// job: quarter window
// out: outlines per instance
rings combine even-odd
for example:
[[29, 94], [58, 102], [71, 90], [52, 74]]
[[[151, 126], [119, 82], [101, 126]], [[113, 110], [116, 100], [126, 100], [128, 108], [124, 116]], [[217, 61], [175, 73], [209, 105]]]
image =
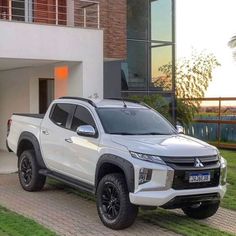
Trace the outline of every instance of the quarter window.
[[67, 124], [68, 121], [70, 116], [73, 112], [75, 106], [71, 104], [56, 104], [51, 115], [50, 119], [56, 124], [61, 127], [66, 128]]
[[90, 125], [94, 127], [95, 128], [96, 126], [93, 118], [91, 114], [85, 107], [81, 106], [77, 106], [72, 122], [71, 130], [76, 131], [79, 126], [84, 125]]

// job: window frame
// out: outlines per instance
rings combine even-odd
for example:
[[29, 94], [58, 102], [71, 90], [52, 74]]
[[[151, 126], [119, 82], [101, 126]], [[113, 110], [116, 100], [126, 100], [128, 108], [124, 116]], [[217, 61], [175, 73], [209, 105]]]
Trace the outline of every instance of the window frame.
[[[76, 108], [76, 104], [66, 103], [54, 103], [50, 112], [49, 117], [50, 121], [57, 126], [63, 129], [70, 130], [70, 128], [72, 121], [73, 116]], [[67, 118], [66, 124], [65, 127], [63, 126], [58, 125], [57, 123], [53, 121], [52, 116], [54, 112], [56, 106], [60, 104], [61, 105], [68, 105], [73, 106], [72, 111], [70, 112], [68, 117]]]
[[75, 109], [71, 118], [69, 125], [69, 129], [70, 131], [76, 133], [77, 135], [76, 131], [72, 130], [72, 127], [73, 119], [75, 115], [77, 108], [77, 107], [81, 106], [79, 107], [82, 107], [88, 111], [92, 118], [94, 122], [95, 126], [94, 128], [96, 133], [95, 136], [91, 137], [86, 137], [89, 138], [95, 138], [95, 139], [99, 138], [99, 132], [97, 126], [98, 128], [98, 125], [94, 116], [94, 115], [88, 107], [81, 104], [75, 104]]

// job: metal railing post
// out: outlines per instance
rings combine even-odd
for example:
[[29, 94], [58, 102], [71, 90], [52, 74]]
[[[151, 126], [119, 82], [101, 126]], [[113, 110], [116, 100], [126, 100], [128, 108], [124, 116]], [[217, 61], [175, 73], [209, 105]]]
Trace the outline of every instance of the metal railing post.
[[100, 29], [100, 5], [98, 2], [97, 6], [97, 10], [98, 24], [98, 29]]
[[86, 28], [87, 24], [87, 11], [85, 7], [84, 9], [84, 28]]
[[58, 18], [59, 20], [58, 14], [59, 10], [58, 12], [58, 0], [56, 0], [55, 5], [56, 3], [56, 25], [58, 25]]
[[220, 124], [221, 118], [221, 97], [219, 97], [219, 105], [218, 110], [219, 108], [218, 115], [218, 122], [219, 120], [218, 125], [218, 133], [217, 131], [218, 135], [218, 147], [220, 145], [221, 137], [221, 122]]
[[8, 16], [10, 22], [12, 19], [12, 0], [9, 0], [8, 3]]

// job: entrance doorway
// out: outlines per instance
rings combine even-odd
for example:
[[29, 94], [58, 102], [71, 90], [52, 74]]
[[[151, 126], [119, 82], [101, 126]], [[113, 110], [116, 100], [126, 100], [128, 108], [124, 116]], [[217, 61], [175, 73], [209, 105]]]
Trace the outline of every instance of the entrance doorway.
[[41, 114], [45, 114], [49, 106], [54, 99], [54, 79], [50, 79], [40, 78], [39, 81], [39, 113]]

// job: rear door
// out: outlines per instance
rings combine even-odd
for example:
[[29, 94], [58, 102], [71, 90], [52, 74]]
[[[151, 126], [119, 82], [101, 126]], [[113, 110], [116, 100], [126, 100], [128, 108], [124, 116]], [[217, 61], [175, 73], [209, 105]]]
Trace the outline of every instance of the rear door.
[[55, 171], [59, 172], [63, 174], [70, 173], [71, 166], [71, 162], [69, 161], [67, 149], [68, 147], [67, 143], [65, 139], [71, 131], [69, 130], [72, 118], [75, 111], [76, 105], [65, 103], [58, 103], [53, 105], [49, 117], [44, 119], [41, 126], [41, 146], [43, 158], [48, 168]]

